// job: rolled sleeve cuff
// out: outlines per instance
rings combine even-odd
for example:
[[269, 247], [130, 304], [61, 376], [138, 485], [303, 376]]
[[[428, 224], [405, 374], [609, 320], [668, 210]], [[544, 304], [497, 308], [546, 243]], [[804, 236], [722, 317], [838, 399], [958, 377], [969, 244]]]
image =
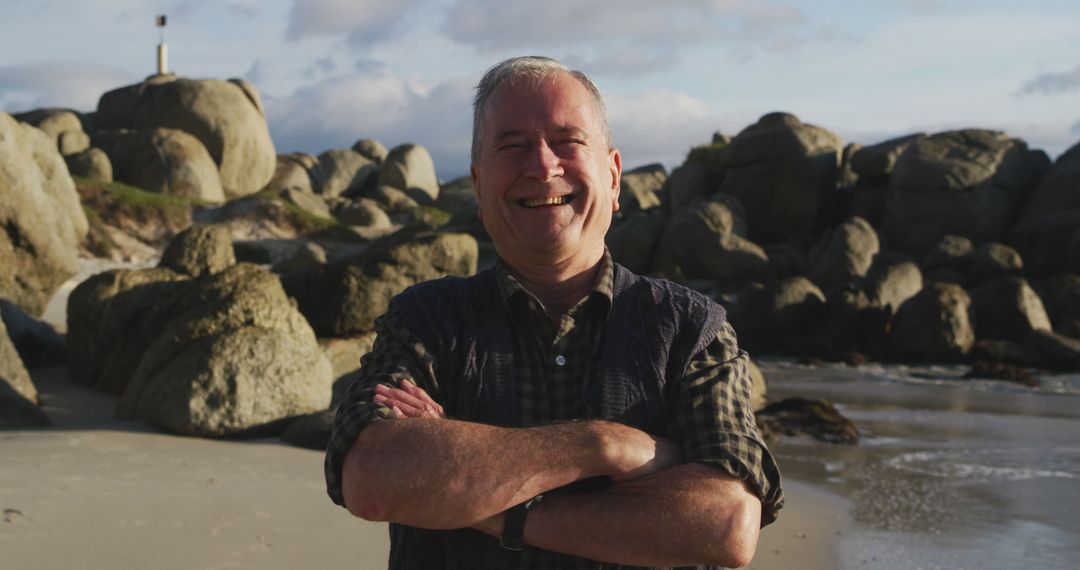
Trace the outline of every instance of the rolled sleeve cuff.
[[356, 441], [363, 429], [377, 421], [394, 419], [395, 415], [392, 410], [383, 405], [370, 402], [362, 402], [349, 406], [343, 406], [336, 412], [334, 428], [327, 447], [324, 465], [327, 492], [333, 502], [341, 506], [345, 506], [342, 488], [342, 470], [345, 457]]
[[727, 445], [716, 445], [706, 449], [697, 457], [688, 457], [690, 461], [717, 468], [731, 476], [745, 482], [749, 488], [762, 502], [761, 526], [763, 527], [775, 521], [784, 503], [780, 473], [771, 454], [763, 444], [753, 438], [747, 437], [731, 436], [740, 440], [734, 445], [747, 452], [742, 455], [733, 453]]

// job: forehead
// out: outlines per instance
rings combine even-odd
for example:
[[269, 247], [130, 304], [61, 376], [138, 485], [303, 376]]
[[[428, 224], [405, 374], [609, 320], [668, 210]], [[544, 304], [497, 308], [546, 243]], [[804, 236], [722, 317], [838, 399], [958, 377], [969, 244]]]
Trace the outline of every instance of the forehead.
[[587, 88], [576, 78], [564, 72], [555, 72], [547, 75], [541, 79], [517, 77], [506, 81], [496, 87], [486, 105], [483, 120], [485, 132], [490, 135], [506, 129], [543, 130], [554, 127], [561, 128], [576, 128], [599, 136], [600, 126], [598, 104]]

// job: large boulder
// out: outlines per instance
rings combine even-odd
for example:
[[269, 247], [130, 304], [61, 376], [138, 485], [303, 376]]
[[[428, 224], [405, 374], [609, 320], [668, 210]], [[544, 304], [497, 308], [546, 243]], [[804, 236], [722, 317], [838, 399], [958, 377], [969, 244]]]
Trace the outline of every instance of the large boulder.
[[745, 226], [737, 201], [724, 199], [704, 201], [675, 212], [667, 226], [658, 244], [653, 261], [655, 271], [667, 273], [676, 268], [689, 278], [712, 279], [722, 282], [767, 281], [774, 275], [766, 254], [761, 247], [740, 235], [737, 230]]
[[1034, 330], [1051, 330], [1051, 323], [1041, 299], [1023, 277], [1003, 275], [987, 282], [971, 292], [976, 337], [980, 339], [990, 339], [1022, 341]]
[[706, 169], [702, 164], [690, 163], [676, 167], [666, 181], [664, 191], [670, 211], [675, 212], [693, 205], [703, 200], [710, 194], [715, 191], [715, 187], [711, 187]]
[[620, 223], [609, 230], [605, 238], [606, 243], [614, 260], [636, 273], [647, 273], [651, 267], [653, 252], [665, 226], [666, 219], [661, 209], [656, 208], [628, 216]]
[[899, 157], [911, 144], [926, 137], [923, 132], [896, 138], [872, 145], [859, 148], [853, 154], [851, 160], [851, 166], [858, 179], [858, 183], [864, 185], [887, 185], [889, 177], [892, 173]]
[[368, 198], [358, 198], [354, 200], [346, 200], [334, 207], [333, 216], [340, 222], [350, 226], [367, 228], [384, 229], [391, 227], [391, 220], [387, 213], [381, 208], [378, 202]]
[[346, 149], [332, 149], [322, 153], [318, 156], [319, 166], [322, 177], [322, 182], [318, 189], [319, 193], [327, 197], [335, 197], [345, 195], [354, 195], [361, 192], [373, 177], [377, 174], [378, 168], [370, 159], [352, 150]]
[[391, 298], [413, 284], [447, 275], [470, 275], [476, 272], [479, 251], [476, 239], [467, 234], [436, 233], [420, 235], [408, 240], [395, 234], [366, 252], [326, 265], [312, 271], [283, 276], [283, 281], [290, 296], [296, 298], [300, 308], [319, 336], [350, 336], [371, 331], [375, 318], [387, 310]]
[[[437, 200], [434, 205], [438, 208], [448, 212], [454, 212], [464, 207], [467, 207], [476, 202], [476, 195], [472, 183], [471, 176], [465, 175], [441, 185]], [[385, 186], [382, 188], [390, 188]]]
[[83, 152], [89, 148], [90, 140], [84, 129], [81, 119], [77, 113], [67, 109], [46, 108], [15, 114], [14, 118], [38, 128], [44, 132], [51, 138], [59, 152], [65, 157]]
[[112, 182], [114, 179], [112, 165], [107, 154], [99, 148], [90, 148], [83, 152], [65, 157], [71, 175], [103, 182]]
[[965, 269], [968, 286], [975, 286], [1004, 275], [1019, 275], [1023, 269], [1023, 261], [1019, 253], [1013, 248], [1003, 244], [991, 242], [982, 244], [969, 253]]
[[88, 231], [88, 222], [66, 165], [50, 139], [39, 129], [18, 122], [5, 113], [0, 113], [0, 229], [0, 294], [0, 298], [7, 298], [32, 314], [40, 315], [55, 290], [78, 271], [78, 245]]
[[255, 193], [264, 187], [274, 174], [276, 156], [257, 89], [249, 82], [242, 80], [195, 80], [170, 76], [154, 76], [143, 83], [127, 86], [105, 93], [99, 101], [95, 121], [96, 129], [146, 129], [167, 128], [181, 130], [190, 134], [201, 142], [218, 168], [222, 187], [227, 198], [231, 199]]
[[946, 235], [953, 234], [967, 237], [977, 244], [993, 241], [1002, 241], [1014, 221], [1017, 211], [1038, 182], [1046, 166], [1022, 142], [996, 131], [970, 129], [941, 133], [913, 141], [898, 158], [889, 180], [889, 194], [882, 230], [892, 247], [917, 256], [923, 256]]
[[867, 273], [880, 249], [880, 243], [876, 232], [867, 221], [859, 217], [854, 217], [824, 234], [808, 254], [810, 271], [808, 277], [824, 290], [828, 290], [836, 286], [863, 277]]
[[1064, 334], [1080, 338], [1080, 275], [1070, 274], [1061, 274], [1046, 278], [1039, 284], [1038, 291], [1051, 320], [1055, 331]]
[[40, 426], [49, 424], [48, 419], [38, 406], [38, 397], [36, 389], [13, 344], [9, 338], [5, 324], [0, 320], [0, 429], [8, 429]]
[[805, 277], [797, 276], [779, 280], [760, 288], [753, 288], [741, 295], [739, 301], [730, 308], [729, 315], [732, 324], [738, 332], [741, 345], [753, 349], [778, 346], [783, 337], [810, 333], [824, 324], [826, 315], [826, 296], [815, 284]]
[[662, 190], [668, 178], [666, 171], [662, 164], [649, 164], [623, 173], [620, 182], [619, 209], [625, 214], [648, 209], [662, 205], [663, 200]]
[[350, 149], [364, 156], [377, 165], [381, 165], [388, 156], [388, 150], [382, 143], [376, 140], [364, 138], [357, 141]]
[[772, 112], [738, 134], [730, 144], [726, 171], [720, 191], [736, 195], [745, 207], [750, 227], [750, 237], [759, 242], [781, 241], [790, 237], [803, 237], [816, 233], [833, 222], [838, 196], [836, 187], [840, 161], [844, 145], [838, 136], [824, 129], [803, 123], [794, 115]]
[[197, 224], [178, 234], [169, 244], [163, 253], [159, 266], [190, 277], [198, 277], [223, 271], [236, 263], [231, 237], [225, 228], [218, 226]]
[[276, 194], [286, 190], [292, 190], [311, 193], [315, 191], [312, 170], [318, 167], [318, 160], [301, 152], [277, 156], [274, 174], [264, 190]]
[[188, 198], [211, 203], [221, 203], [227, 199], [216, 165], [207, 150], [199, 140], [186, 132], [175, 129], [158, 128], [143, 130], [124, 130], [96, 131], [93, 139], [95, 147], [101, 148], [108, 156], [115, 179], [141, 189], [160, 194]]
[[5, 299], [0, 299], [0, 319], [6, 327], [8, 335], [24, 365], [30, 370], [64, 363], [66, 359], [65, 341], [52, 325], [29, 315], [17, 305]]
[[974, 344], [975, 336], [970, 317], [971, 298], [963, 288], [957, 285], [940, 283], [931, 283], [902, 305], [893, 320], [888, 342], [891, 355], [900, 360], [924, 362], [944, 362], [961, 360]]
[[1058, 158], [1027, 201], [1020, 218], [1021, 223], [1039, 219], [1048, 214], [1070, 210], [1075, 211], [1080, 210], [1080, 142], [1070, 148]]
[[1071, 246], [1080, 227], [1080, 209], [1047, 213], [1039, 217], [1022, 221], [1013, 228], [1008, 241], [1017, 250], [1024, 260], [1025, 271], [1030, 274], [1040, 275], [1055, 274], [1078, 267], [1077, 259], [1070, 257]]
[[242, 435], [283, 428], [288, 419], [325, 409], [330, 405], [332, 381], [330, 365], [317, 343], [314, 333], [286, 295], [277, 276], [252, 264], [238, 264], [224, 271], [191, 281], [174, 302], [167, 320], [159, 324], [159, 332], [145, 350], [116, 411], [119, 418], [144, 420], [176, 434], [216, 437]]
[[900, 306], [923, 289], [923, 279], [918, 267], [911, 261], [896, 258], [892, 259], [879, 259], [864, 278], [831, 290], [828, 297], [829, 314], [828, 323], [820, 337], [834, 353], [829, 356], [836, 357], [849, 352], [867, 352], [882, 357], [890, 322]]
[[431, 205], [437, 200], [440, 189], [432, 157], [424, 147], [416, 144], [406, 143], [392, 149], [379, 168], [378, 173], [378, 184], [397, 188], [404, 191], [420, 204]]

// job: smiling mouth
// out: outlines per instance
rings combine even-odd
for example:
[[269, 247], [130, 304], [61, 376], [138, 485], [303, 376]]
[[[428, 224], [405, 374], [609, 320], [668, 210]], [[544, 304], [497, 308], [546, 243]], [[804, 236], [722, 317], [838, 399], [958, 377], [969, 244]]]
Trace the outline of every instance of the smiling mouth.
[[548, 206], [554, 206], [567, 204], [573, 200], [573, 195], [565, 195], [563, 196], [525, 199], [518, 200], [518, 204], [527, 208], [534, 208]]

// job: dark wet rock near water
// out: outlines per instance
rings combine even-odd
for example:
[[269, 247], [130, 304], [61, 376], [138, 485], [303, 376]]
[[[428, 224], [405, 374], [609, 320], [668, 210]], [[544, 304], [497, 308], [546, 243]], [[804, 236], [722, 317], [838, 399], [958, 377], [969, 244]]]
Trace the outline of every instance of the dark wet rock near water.
[[1000, 362], [980, 361], [975, 362], [969, 372], [964, 375], [964, 379], [993, 379], [1009, 381], [1029, 386], [1036, 387], [1040, 385], [1038, 380], [1026, 369], [1021, 367]]
[[859, 442], [859, 430], [852, 421], [841, 414], [832, 403], [826, 400], [795, 397], [790, 397], [770, 404], [756, 414], [759, 427], [768, 439], [778, 435], [793, 436], [808, 435], [820, 441], [842, 444], [854, 444]]

